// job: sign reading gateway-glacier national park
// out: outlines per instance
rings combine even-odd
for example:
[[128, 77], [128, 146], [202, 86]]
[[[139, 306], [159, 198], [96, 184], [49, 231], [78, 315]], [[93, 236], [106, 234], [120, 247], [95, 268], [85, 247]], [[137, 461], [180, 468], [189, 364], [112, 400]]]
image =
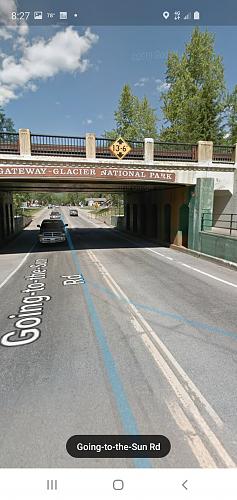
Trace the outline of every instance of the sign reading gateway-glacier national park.
[[68, 167], [64, 166], [60, 167], [38, 166], [2, 166], [0, 169], [0, 178], [38, 178], [77, 179], [77, 180], [81, 179], [96, 178], [94, 179], [123, 180], [142, 180], [151, 181], [153, 180], [167, 182], [175, 182], [175, 173], [166, 172], [157, 170], [145, 169], [117, 168], [113, 168], [93, 166], [88, 166], [78, 167], [74, 166]]

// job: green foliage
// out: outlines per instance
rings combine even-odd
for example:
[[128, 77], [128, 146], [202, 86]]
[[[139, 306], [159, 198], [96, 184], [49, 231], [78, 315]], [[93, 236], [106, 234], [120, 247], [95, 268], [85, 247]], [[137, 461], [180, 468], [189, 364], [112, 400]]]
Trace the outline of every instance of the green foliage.
[[23, 203], [31, 200], [31, 194], [27, 193], [14, 193], [13, 196], [13, 204], [16, 212], [18, 213], [22, 210], [20, 208]]
[[2, 108], [0, 106], [0, 132], [10, 132], [14, 133], [15, 131], [14, 124], [12, 120], [12, 119], [6, 117], [6, 116]]
[[162, 108], [166, 121], [167, 126], [162, 128], [160, 136], [161, 140], [179, 142], [196, 142], [199, 140], [211, 140], [218, 143], [223, 136], [223, 116], [225, 104], [225, 92], [224, 71], [222, 59], [214, 53], [214, 36], [207, 31], [201, 32], [199, 28], [195, 28], [192, 34], [191, 41], [186, 45], [184, 53], [180, 58], [176, 53], [169, 53], [167, 64], [166, 81], [168, 87], [168, 91], [163, 93], [161, 97], [163, 102]]
[[228, 95], [227, 100], [227, 124], [229, 133], [228, 138], [228, 142], [231, 144], [236, 144], [237, 142], [237, 86], [236, 84], [232, 93]]
[[140, 100], [138, 97], [133, 95], [131, 88], [127, 83], [123, 88], [121, 94], [118, 105], [118, 109], [114, 112], [116, 128], [109, 132], [105, 132], [105, 137], [108, 138], [115, 139], [120, 136], [127, 140], [142, 140], [146, 137], [150, 137], [157, 138], [157, 126], [156, 128], [157, 119], [156, 114], [154, 109], [152, 109], [146, 97]]

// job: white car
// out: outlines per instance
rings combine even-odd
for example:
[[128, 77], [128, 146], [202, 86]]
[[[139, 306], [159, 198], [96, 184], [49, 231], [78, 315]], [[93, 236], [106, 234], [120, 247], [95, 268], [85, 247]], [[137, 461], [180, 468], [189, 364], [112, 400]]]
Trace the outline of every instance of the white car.
[[51, 220], [59, 220], [61, 219], [61, 215], [60, 212], [56, 211], [52, 211], [54, 212], [51, 212], [50, 217]]

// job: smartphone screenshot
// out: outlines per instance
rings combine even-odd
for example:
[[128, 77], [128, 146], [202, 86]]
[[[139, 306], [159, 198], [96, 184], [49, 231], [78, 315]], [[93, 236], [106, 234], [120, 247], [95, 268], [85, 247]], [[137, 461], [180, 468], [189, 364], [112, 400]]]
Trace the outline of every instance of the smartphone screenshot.
[[44, 0], [0, 0], [0, 499], [5, 500], [156, 500], [160, 498], [167, 500], [235, 500], [237, 496], [237, 271], [237, 3], [231, 0], [222, 3], [211, 0], [110, 1]]

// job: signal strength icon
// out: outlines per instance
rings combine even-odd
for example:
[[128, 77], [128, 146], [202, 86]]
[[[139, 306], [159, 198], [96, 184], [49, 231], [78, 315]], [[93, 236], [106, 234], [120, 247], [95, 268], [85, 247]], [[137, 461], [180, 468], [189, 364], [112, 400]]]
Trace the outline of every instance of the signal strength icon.
[[190, 11], [189, 13], [184, 16], [184, 20], [191, 20], [192, 16]]

